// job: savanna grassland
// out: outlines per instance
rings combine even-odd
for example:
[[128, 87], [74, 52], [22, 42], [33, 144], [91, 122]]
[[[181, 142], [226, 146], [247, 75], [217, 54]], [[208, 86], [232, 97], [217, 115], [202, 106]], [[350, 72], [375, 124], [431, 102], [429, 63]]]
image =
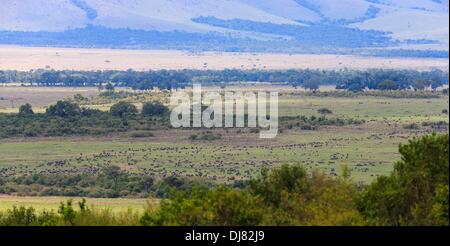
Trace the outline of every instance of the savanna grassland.
[[[64, 197], [28, 197], [6, 196], [0, 196], [0, 212], [11, 208], [14, 206], [20, 207], [21, 206], [25, 206], [27, 207], [32, 206], [38, 212], [48, 211], [55, 210], [60, 203], [63, 203], [72, 198], [75, 203], [82, 201], [82, 198]], [[157, 206], [159, 200], [137, 199], [109, 198], [89, 198], [89, 205], [97, 209], [107, 209], [113, 212], [123, 212], [129, 209], [133, 210], [137, 212], [141, 212], [149, 205], [153, 205]], [[149, 201], [153, 201], [155, 203], [148, 204]]]
[[[331, 119], [335, 118], [363, 120], [362, 124], [338, 126], [321, 126], [315, 130], [303, 130], [295, 126], [285, 125], [276, 139], [270, 140], [259, 139], [259, 133], [248, 129], [203, 129], [191, 130], [161, 129], [151, 130], [151, 136], [138, 136], [128, 132], [102, 136], [43, 137], [3, 139], [0, 145], [1, 156], [0, 165], [3, 174], [28, 174], [46, 172], [86, 172], [97, 166], [116, 165], [131, 173], [144, 173], [164, 177], [172, 175], [184, 177], [197, 177], [225, 183], [237, 180], [245, 180], [251, 178], [263, 167], [272, 167], [287, 163], [304, 165], [309, 169], [320, 169], [331, 175], [337, 175], [343, 164], [352, 167], [354, 180], [366, 183], [370, 182], [379, 175], [388, 174], [392, 169], [392, 163], [400, 157], [397, 150], [399, 144], [405, 142], [413, 136], [428, 134], [434, 131], [446, 131], [446, 125], [436, 129], [432, 123], [448, 121], [448, 96], [442, 95], [436, 98], [396, 98], [364, 95], [351, 97], [316, 96], [293, 89], [291, 91], [283, 88], [280, 96], [279, 107], [280, 116], [296, 116], [319, 117], [318, 109], [325, 108], [331, 110], [331, 114], [324, 116]], [[113, 99], [94, 95], [94, 89], [86, 89], [83, 91], [75, 89], [87, 98], [80, 103], [85, 107], [99, 108], [107, 111], [110, 105], [118, 101], [127, 101], [139, 106], [142, 102], [156, 100], [168, 103], [169, 92], [132, 93], [119, 99]], [[27, 88], [16, 97], [25, 98], [32, 94], [31, 100], [37, 104], [35, 111], [39, 112], [45, 109], [45, 104], [36, 102], [37, 97], [48, 101], [52, 90], [66, 90], [68, 96], [75, 90], [60, 88], [54, 89]], [[192, 140], [191, 135], [209, 134], [217, 137], [216, 140]], [[16, 111], [17, 109], [7, 109], [7, 111]], [[250, 90], [246, 87], [240, 90]]]
[[144, 70], [179, 69], [212, 69], [216, 70], [229, 69], [299, 69], [303, 68], [340, 69], [348, 68], [353, 69], [382, 68], [427, 70], [432, 69], [448, 69], [448, 58], [397, 58], [371, 57], [347, 55], [293, 54], [263, 53], [223, 52], [190, 52], [171, 50], [146, 50], [98, 49], [35, 47], [8, 46], [0, 45], [0, 61], [9, 61], [0, 63], [0, 70], [12, 69], [22, 71], [28, 71], [32, 69], [79, 70], [125, 70], [131, 68], [139, 71]]
[[[382, 176], [388, 176], [394, 169], [394, 163], [400, 160], [399, 145], [408, 143], [413, 137], [448, 132], [448, 94], [441, 92], [382, 92], [378, 91], [355, 93], [336, 91], [330, 87], [321, 87], [316, 93], [286, 86], [272, 86], [265, 84], [257, 84], [250, 86], [229, 86], [233, 91], [249, 91], [273, 89], [280, 91], [279, 101], [280, 131], [276, 139], [260, 139], [258, 130], [242, 128], [216, 129], [174, 129], [162, 126], [144, 130], [116, 132], [99, 135], [36, 136], [28, 137], [14, 136], [0, 139], [0, 172], [3, 177], [19, 177], [15, 184], [3, 181], [2, 190], [8, 194], [0, 197], [0, 210], [12, 215], [27, 211], [11, 210], [12, 206], [34, 207], [29, 213], [51, 211], [60, 213], [63, 221], [53, 223], [71, 224], [138, 225], [174, 223], [181, 224], [185, 222], [162, 222], [158, 219], [170, 203], [164, 202], [160, 211], [160, 198], [165, 198], [172, 187], [191, 190], [198, 183], [211, 187], [224, 184], [238, 189], [247, 186], [247, 181], [257, 179], [263, 170], [282, 170], [288, 165], [301, 166], [309, 173], [321, 172], [325, 179], [336, 180], [336, 185], [344, 185], [348, 189], [347, 179], [349, 174], [352, 183], [362, 187], [370, 184]], [[0, 93], [14, 92], [14, 97], [31, 103], [35, 112], [48, 112], [50, 105], [61, 99], [78, 104], [84, 108], [106, 111], [119, 102], [131, 103], [141, 110], [144, 102], [155, 101], [168, 104], [170, 94], [168, 90], [139, 91], [117, 88], [112, 92], [91, 88], [76, 89], [68, 88], [12, 87], [0, 87]], [[80, 222], [66, 221], [66, 211], [72, 202], [60, 205], [73, 198], [73, 205], [81, 202], [79, 210]], [[347, 224], [339, 218], [315, 219], [310, 224]], [[115, 178], [127, 180], [119, 190], [114, 183], [88, 188], [92, 184], [108, 182]], [[20, 103], [13, 105], [4, 104], [1, 114], [16, 114]], [[53, 189], [51, 184], [59, 184], [72, 181], [81, 185], [80, 189], [73, 187]], [[348, 217], [356, 219], [349, 224], [364, 224], [350, 205]], [[89, 210], [85, 210], [81, 197], [88, 197]], [[236, 192], [218, 189], [205, 194], [214, 196], [215, 192]], [[94, 222], [87, 222], [91, 216], [98, 218]], [[247, 221], [235, 223], [252, 224], [256, 222]], [[290, 221], [285, 224], [307, 223]], [[117, 171], [107, 167], [119, 167]], [[218, 89], [206, 87], [205, 90]]]

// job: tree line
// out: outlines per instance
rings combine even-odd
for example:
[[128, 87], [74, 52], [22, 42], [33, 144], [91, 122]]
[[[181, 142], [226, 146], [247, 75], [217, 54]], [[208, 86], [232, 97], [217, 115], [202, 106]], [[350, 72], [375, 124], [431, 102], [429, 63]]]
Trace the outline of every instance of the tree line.
[[0, 83], [20, 83], [39, 86], [68, 86], [72, 87], [93, 86], [101, 87], [110, 83], [116, 86], [122, 86], [140, 90], [152, 89], [156, 87], [163, 89], [183, 88], [194, 83], [201, 83], [207, 85], [220, 85], [225, 86], [230, 83], [243, 82], [267, 82], [285, 84], [317, 91], [320, 85], [336, 85], [338, 89], [346, 89], [352, 91], [361, 91], [365, 89], [392, 90], [400, 90], [409, 89], [422, 90], [430, 87], [434, 89], [449, 83], [448, 72], [440, 70], [424, 71], [384, 69], [356, 70], [321, 70], [317, 69], [289, 70], [239, 70], [235, 69], [215, 70], [175, 70], [141, 71], [128, 70], [124, 71], [82, 71], [64, 70], [60, 71], [39, 69], [26, 72], [20, 71], [0, 71]]
[[137, 174], [129, 173], [114, 165], [103, 165], [95, 170], [93, 170], [76, 173], [41, 172], [29, 175], [15, 175], [6, 177], [0, 175], [0, 194], [9, 194], [21, 196], [55, 196], [78, 197], [107, 198], [146, 198], [150, 197], [161, 198], [166, 198], [169, 196], [171, 189], [184, 190], [192, 189], [193, 186], [211, 187], [212, 183], [208, 180], [199, 178], [195, 179], [191, 179], [172, 176], [163, 177], [147, 174]]
[[[151, 130], [171, 128], [169, 116], [169, 108], [160, 102], [156, 101], [144, 102], [141, 111], [132, 103], [121, 101], [112, 105], [108, 111], [81, 107], [72, 100], [62, 100], [48, 107], [45, 113], [34, 113], [32, 106], [28, 103], [20, 106], [18, 113], [8, 114], [4, 113], [0, 113], [0, 139], [14, 137], [40, 137], [59, 136], [88, 135], [95, 136], [131, 132], [131, 137], [147, 137], [152, 136]], [[358, 125], [366, 121], [351, 118], [325, 117], [333, 113], [326, 108], [327, 112], [318, 111], [318, 116], [313, 115], [309, 117], [304, 116], [280, 117], [280, 123], [281, 129], [287, 129], [300, 128], [304, 130], [317, 130], [320, 126], [331, 126]], [[109, 91], [104, 92], [113, 97], [121, 94]], [[74, 100], [80, 99], [81, 95], [75, 95]], [[244, 115], [247, 126], [248, 115]], [[208, 109], [204, 105], [202, 111]], [[191, 114], [191, 121], [194, 119]]]
[[147, 131], [160, 128], [169, 127], [168, 113], [170, 109], [158, 102], [145, 102], [140, 112], [134, 104], [126, 102], [119, 102], [111, 106], [110, 110], [105, 112], [100, 110], [80, 107], [78, 104], [65, 100], [67, 101], [59, 101], [55, 104], [48, 107], [45, 113], [34, 113], [31, 105], [27, 104], [20, 106], [18, 114], [0, 114], [0, 138], [17, 137], [55, 136], [76, 135], [104, 135], [114, 133], [137, 131]]

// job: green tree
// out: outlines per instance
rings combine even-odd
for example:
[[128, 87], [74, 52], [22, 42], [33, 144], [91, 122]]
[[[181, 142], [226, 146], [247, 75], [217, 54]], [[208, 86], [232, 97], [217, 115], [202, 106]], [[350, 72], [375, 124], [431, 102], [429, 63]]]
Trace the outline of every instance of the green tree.
[[114, 91], [115, 89], [114, 85], [112, 83], [108, 82], [105, 86], [105, 89], [109, 91]]
[[242, 226], [257, 225], [262, 223], [264, 215], [267, 212], [261, 204], [261, 200], [253, 196], [247, 191], [236, 190], [222, 186], [210, 190], [203, 188], [195, 188], [189, 192], [176, 192], [174, 196], [170, 199], [161, 201], [160, 208], [155, 211], [147, 211], [141, 219], [141, 224], [146, 225], [170, 225], [193, 226], [203, 226], [207, 225], [222, 226], [231, 226], [229, 225]]
[[330, 178], [324, 174], [319, 172], [308, 174], [305, 168], [299, 165], [285, 165], [275, 169], [271, 172], [263, 171], [260, 177], [250, 182], [250, 191], [255, 196], [261, 197], [271, 212], [264, 217], [264, 224], [277, 225], [358, 225], [362, 224], [362, 219], [357, 209], [354, 199], [356, 195], [356, 187], [351, 181], [348, 172], [344, 170], [345, 175], [335, 179]]
[[73, 207], [72, 204], [73, 200], [69, 199], [65, 204], [61, 202], [60, 206], [59, 207], [58, 212], [62, 217], [65, 223], [72, 226], [75, 225], [75, 219], [77, 215], [77, 213]]
[[161, 103], [156, 101], [152, 102], [148, 102], [144, 103], [142, 110], [142, 114], [146, 116], [151, 116], [162, 115], [168, 112], [169, 111], [168, 107], [167, 107]]
[[120, 102], [115, 104], [110, 108], [110, 112], [113, 116], [122, 117], [122, 118], [129, 115], [134, 115], [138, 113], [136, 106], [131, 103], [127, 102]]
[[147, 176], [143, 177], [141, 181], [142, 183], [143, 189], [146, 191], [144, 192], [150, 193], [152, 187], [154, 183], [154, 178], [150, 176]]
[[33, 112], [32, 107], [28, 102], [27, 104], [21, 105], [19, 109], [19, 115], [23, 116], [32, 115], [34, 114], [34, 110]]
[[105, 168], [102, 173], [104, 179], [104, 183], [109, 184], [111, 184], [111, 188], [107, 184], [108, 187], [113, 189], [115, 193], [114, 195], [117, 196], [121, 190], [125, 179], [126, 179], [126, 175], [125, 173], [121, 171], [120, 167], [112, 165]]
[[430, 86], [431, 85], [431, 81], [423, 79], [417, 79], [419, 80], [415, 80], [412, 85], [415, 90], [423, 90]]
[[398, 84], [395, 82], [391, 80], [386, 80], [382, 82], [377, 85], [377, 88], [381, 90], [397, 90], [398, 88]]
[[68, 101], [58, 101], [55, 105], [51, 105], [46, 111], [47, 114], [53, 116], [66, 117], [70, 117], [80, 115], [81, 111], [80, 107], [76, 104], [72, 103]]
[[38, 85], [47, 85], [45, 86], [55, 85], [60, 82], [60, 77], [59, 72], [55, 71], [47, 71], [43, 73], [38, 77], [37, 82]]
[[334, 113], [329, 109], [327, 108], [321, 108], [317, 110], [317, 112], [323, 115], [326, 115]]
[[447, 205], [441, 201], [445, 200], [442, 190], [448, 189], [449, 179], [449, 143], [448, 134], [442, 135], [431, 135], [413, 139], [406, 145], [400, 146], [399, 151], [402, 156], [401, 161], [396, 163], [392, 174], [387, 177], [380, 177], [372, 184], [367, 189], [359, 200], [358, 205], [359, 209], [368, 222], [373, 224], [390, 225], [438, 225], [443, 223], [448, 225], [448, 213], [441, 213], [448, 204], [448, 193], [447, 196]]
[[318, 90], [320, 85], [320, 79], [317, 77], [313, 77], [308, 79], [303, 83], [302, 87], [309, 90], [314, 91]]
[[277, 206], [281, 203], [283, 193], [303, 193], [307, 191], [309, 186], [306, 169], [301, 166], [296, 165], [294, 166], [284, 165], [270, 172], [266, 169], [262, 170], [260, 177], [250, 182], [250, 187], [252, 191], [255, 195], [261, 195], [267, 203], [273, 204]]
[[436, 188], [433, 205], [432, 204], [432, 209], [429, 218], [432, 221], [437, 225], [448, 225], [449, 219], [449, 185], [441, 184]]

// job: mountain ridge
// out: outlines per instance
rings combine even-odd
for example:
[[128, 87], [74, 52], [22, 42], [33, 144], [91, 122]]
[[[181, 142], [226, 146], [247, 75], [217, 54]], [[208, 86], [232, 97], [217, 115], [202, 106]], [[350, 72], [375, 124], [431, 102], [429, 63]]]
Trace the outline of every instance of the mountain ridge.
[[[312, 41], [319, 40], [323, 26], [334, 26], [343, 31], [330, 36], [345, 40], [346, 33], [359, 32], [356, 39], [369, 33], [379, 33], [366, 47], [373, 47], [387, 36], [392, 42], [383, 42], [384, 47], [394, 46], [400, 49], [409, 49], [448, 50], [449, 38], [449, 5], [448, 0], [213, 0], [83, 0], [4, 0], [0, 9], [0, 31], [9, 33], [20, 32], [62, 32], [86, 28], [90, 26], [96, 26], [113, 30], [118, 29], [128, 29], [146, 32], [184, 32], [194, 34], [212, 34], [241, 39], [272, 39], [278, 41], [282, 40], [298, 39], [299, 35], [286, 35], [284, 28], [289, 28], [291, 33], [305, 33], [304, 30], [308, 30], [307, 36], [302, 36], [299, 41]], [[197, 21], [202, 18], [216, 21], [214, 22]], [[266, 32], [267, 27], [271, 27], [274, 32]], [[8, 44], [14, 43], [13, 40], [6, 40]], [[345, 48], [353, 47], [350, 42]], [[312, 33], [317, 26], [317, 33]]]

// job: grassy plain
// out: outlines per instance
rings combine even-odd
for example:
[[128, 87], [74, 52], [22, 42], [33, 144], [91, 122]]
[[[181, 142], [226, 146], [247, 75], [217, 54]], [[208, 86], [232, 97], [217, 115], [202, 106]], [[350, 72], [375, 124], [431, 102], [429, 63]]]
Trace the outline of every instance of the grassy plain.
[[137, 50], [61, 48], [36, 47], [0, 46], [0, 70], [16, 70], [27, 71], [32, 69], [79, 70], [126, 70], [131, 68], [135, 70], [186, 69], [268, 69], [351, 69], [384, 68], [429, 70], [435, 68], [448, 70], [448, 59], [422, 58], [389, 58], [362, 56], [336, 55], [279, 54], [267, 53], [206, 52], [187, 52], [171, 50]]
[[[262, 167], [272, 167], [287, 163], [300, 163], [311, 169], [320, 169], [332, 175], [338, 174], [342, 164], [352, 167], [354, 180], [366, 183], [383, 174], [388, 174], [392, 169], [392, 165], [398, 158], [398, 145], [405, 142], [413, 136], [431, 133], [430, 128], [422, 126], [423, 122], [448, 122], [448, 114], [442, 112], [448, 110], [449, 96], [428, 99], [413, 98], [409, 99], [365, 96], [351, 98], [306, 96], [293, 91], [277, 88], [281, 93], [279, 102], [280, 116], [319, 116], [317, 110], [324, 107], [332, 110], [333, 114], [326, 117], [353, 118], [367, 121], [361, 125], [335, 126], [324, 126], [315, 132], [296, 129], [283, 129], [276, 139], [268, 140], [259, 139], [259, 134], [246, 129], [241, 130], [231, 129], [226, 130], [218, 129], [213, 130], [213, 135], [220, 136], [220, 140], [210, 141], [191, 141], [190, 136], [194, 134], [201, 135], [206, 130], [167, 130], [161, 129], [153, 131], [153, 137], [141, 138], [134, 138], [128, 133], [117, 135], [98, 137], [22, 138], [4, 139], [0, 142], [0, 171], [9, 174], [26, 174], [44, 172], [86, 172], [102, 166], [112, 164], [117, 165], [130, 172], [153, 174], [157, 176], [178, 175], [178, 176], [207, 178], [219, 182], [246, 179], [255, 176]], [[17, 96], [28, 99], [39, 108], [43, 109], [50, 100], [57, 101], [58, 97], [44, 97], [53, 93], [61, 92], [62, 88], [25, 88], [22, 93], [17, 89]], [[94, 96], [97, 89], [74, 89], [68, 88], [67, 91], [86, 93], [91, 96], [84, 106], [107, 110], [113, 102]], [[134, 96], [124, 99], [138, 104], [150, 100], [162, 100], [167, 102], [167, 93], [160, 92]], [[417, 124], [418, 129], [405, 129], [405, 124]], [[32, 101], [40, 98], [46, 98], [39, 102]]]
[[[316, 132], [297, 129], [284, 129], [275, 139], [269, 140], [259, 139], [259, 134], [246, 129], [214, 129], [213, 134], [222, 137], [214, 141], [190, 141], [191, 134], [201, 134], [207, 130], [166, 130], [162, 129], [153, 131], [153, 137], [135, 138], [126, 133], [111, 136], [91, 137], [16, 138], [0, 140], [0, 172], [7, 175], [42, 173], [88, 172], [105, 165], [117, 165], [131, 173], [145, 173], [163, 177], [171, 175], [204, 178], [221, 183], [247, 179], [256, 176], [263, 166], [269, 168], [285, 164], [302, 164], [311, 170], [320, 170], [332, 176], [338, 175], [343, 165], [349, 166], [352, 171], [352, 179], [358, 182], [369, 183], [378, 176], [388, 174], [392, 169], [395, 162], [399, 160], [398, 145], [406, 142], [413, 137], [431, 133], [432, 129], [423, 125], [424, 122], [449, 122], [448, 114], [442, 112], [448, 109], [449, 97], [444, 95], [439, 98], [423, 99], [416, 98], [402, 99], [368, 96], [351, 98], [306, 96], [290, 91], [282, 91], [279, 102], [280, 116], [319, 115], [316, 110], [326, 107], [334, 112], [329, 117], [364, 119], [366, 123], [359, 125], [335, 126], [322, 126]], [[59, 100], [79, 93], [92, 98], [84, 106], [107, 110], [112, 102], [96, 97], [97, 89], [47, 88], [14, 88], [15, 96], [33, 104], [36, 111], [43, 112], [46, 106]], [[0, 210], [16, 205], [32, 205], [39, 209], [57, 209], [58, 204], [68, 198], [15, 197], [5, 196], [0, 198]], [[119, 211], [129, 208], [136, 209], [144, 208], [145, 200], [137, 199], [95, 199], [89, 198], [87, 203], [100, 207], [106, 207]], [[124, 99], [138, 104], [153, 99], [164, 100], [164, 92]], [[17, 108], [12, 109], [5, 106], [0, 113], [17, 112]], [[407, 129], [405, 124], [417, 123], [418, 129]], [[0, 93], [5, 92], [5, 88], [0, 88]]]
[[[61, 202], [65, 203], [67, 200], [72, 199], [75, 205], [83, 199], [81, 198], [59, 197], [29, 197], [7, 196], [0, 196], [0, 212], [5, 210], [10, 209], [14, 206], [31, 206], [39, 212], [46, 211], [52, 211], [57, 212], [59, 206]], [[130, 199], [116, 198], [112, 199], [104, 198], [87, 198], [87, 206], [98, 209], [108, 209], [114, 212], [124, 212], [130, 209], [137, 212], [142, 212], [146, 208], [148, 203], [156, 205], [158, 204], [158, 200], [139, 199]]]
[[98, 88], [71, 88], [67, 87], [63, 88], [35, 87], [7, 86], [0, 86], [0, 113], [16, 113], [22, 104], [29, 103], [33, 106], [35, 112], [45, 112], [45, 108], [49, 105], [55, 103], [56, 101], [72, 97], [77, 94], [80, 94], [86, 97], [94, 96], [98, 94]]

